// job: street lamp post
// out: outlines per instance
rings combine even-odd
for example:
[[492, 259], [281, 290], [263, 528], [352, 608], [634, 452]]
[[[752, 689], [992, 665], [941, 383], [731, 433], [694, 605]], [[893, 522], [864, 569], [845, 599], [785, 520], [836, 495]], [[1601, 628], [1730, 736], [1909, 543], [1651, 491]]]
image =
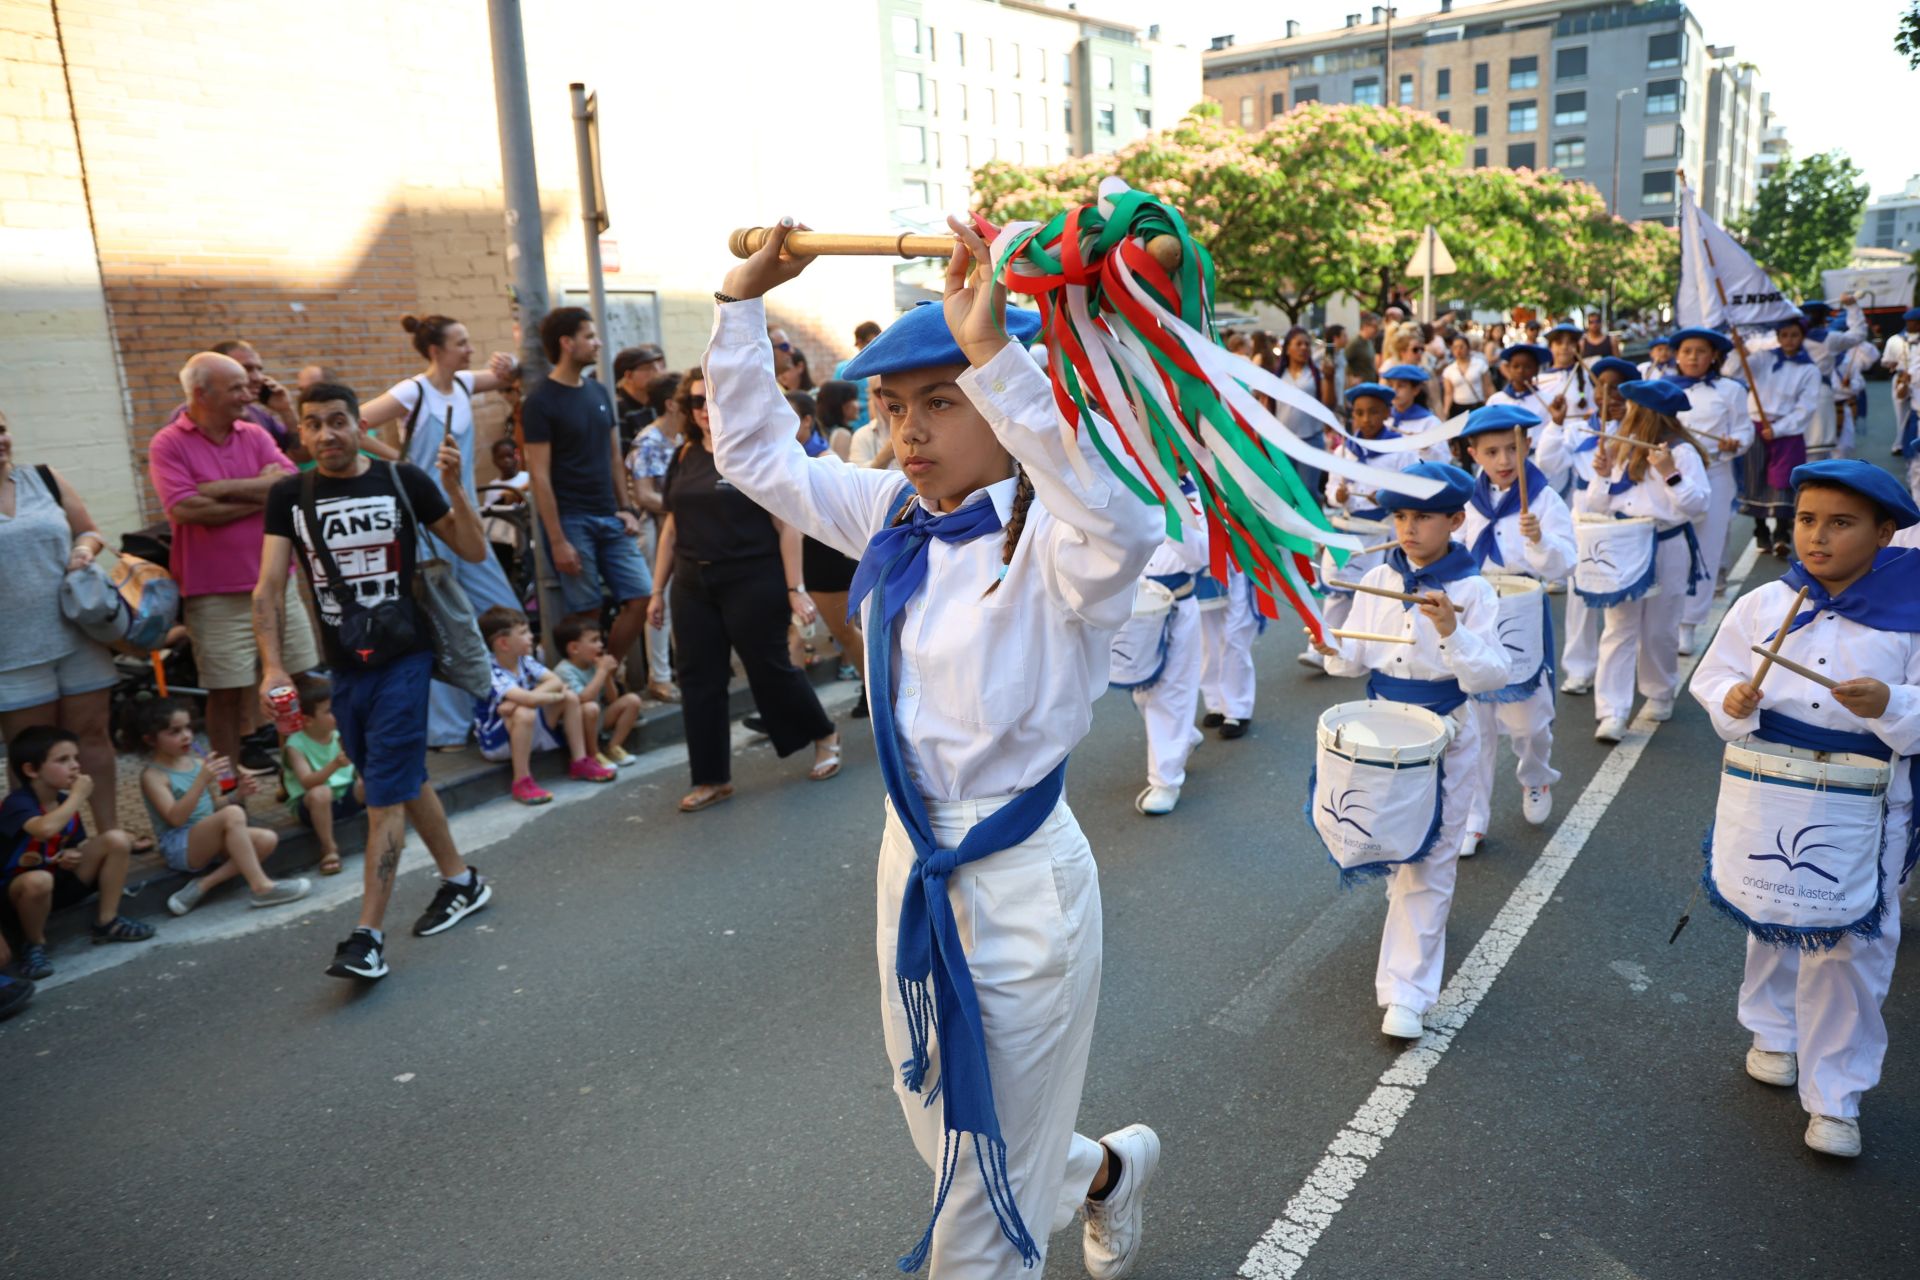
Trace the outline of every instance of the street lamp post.
[[[1617, 218], [1619, 207], [1618, 195], [1620, 170], [1621, 115], [1624, 97], [1639, 92], [1638, 85], [1616, 91], [1612, 144], [1613, 149], [1610, 211]], [[1610, 271], [1605, 306], [1604, 328], [1611, 333], [1613, 291]]]

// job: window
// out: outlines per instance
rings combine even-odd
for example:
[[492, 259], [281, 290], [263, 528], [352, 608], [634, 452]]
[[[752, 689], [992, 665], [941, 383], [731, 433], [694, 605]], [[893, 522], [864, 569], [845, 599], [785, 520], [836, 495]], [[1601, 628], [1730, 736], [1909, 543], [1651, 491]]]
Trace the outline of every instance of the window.
[[932, 208], [943, 209], [950, 207], [945, 202], [943, 185], [937, 183], [932, 185]]
[[1474, 106], [1473, 125], [1473, 132], [1475, 136], [1485, 136], [1489, 131], [1489, 108], [1484, 105]]
[[1644, 138], [1643, 157], [1650, 159], [1672, 159], [1680, 156], [1685, 134], [1678, 123], [1647, 124]]
[[918, 56], [921, 52], [921, 25], [916, 17], [901, 15], [895, 15], [892, 20], [892, 32], [894, 53], [903, 56]]
[[1513, 169], [1533, 169], [1536, 165], [1536, 145], [1531, 142], [1510, 144], [1507, 149], [1506, 167]]
[[1476, 94], [1483, 94], [1489, 92], [1490, 82], [1489, 63], [1476, 63], [1474, 69], [1474, 90]]
[[1440, 122], [1444, 124], [1450, 124], [1451, 120], [1450, 111], [1446, 110], [1437, 111], [1437, 117]]
[[1052, 119], [1049, 99], [1045, 96], [1041, 96], [1038, 101], [1038, 110], [1036, 120], [1036, 127], [1042, 130], [1050, 128], [1048, 122]]
[[998, 125], [997, 106], [997, 95], [995, 90], [990, 87], [984, 90], [985, 110], [985, 122], [990, 126]]
[[1536, 100], [1529, 99], [1509, 102], [1507, 112], [1507, 133], [1523, 133], [1535, 131], [1538, 127], [1538, 114]]
[[1015, 157], [1016, 163], [1023, 165], [1027, 163], [1027, 150], [1025, 141], [1017, 141], [1015, 144]]
[[924, 83], [927, 95], [927, 108], [929, 112], [937, 116], [940, 110], [939, 101], [939, 81], [929, 80]]
[[1647, 87], [1645, 114], [1649, 115], [1678, 114], [1684, 103], [1684, 81], [1677, 79], [1652, 81]]
[[995, 43], [991, 37], [984, 39], [984, 47], [986, 62], [986, 69], [990, 72], [995, 71]]
[[[1097, 126], [1100, 132], [1109, 134], [1116, 133], [1116, 114], [1113, 104], [1095, 104]], [[1243, 97], [1243, 115], [1250, 115], [1253, 99]]]
[[1042, 144], [1042, 153], [1043, 163], [1051, 164], [1053, 161], [1053, 151], [1050, 143]]
[[1012, 95], [1013, 113], [1013, 122], [1016, 128], [1024, 128], [1024, 95], [1015, 91]]
[[969, 87], [963, 83], [956, 86], [958, 93], [958, 116], [961, 121], [966, 121], [970, 118], [969, 101]]
[[937, 29], [930, 24], [925, 27], [923, 39], [926, 56], [931, 60], [937, 61], [940, 57]]
[[1131, 69], [1132, 84], [1135, 93], [1143, 95], [1150, 95], [1152, 91], [1151, 64], [1144, 62], [1132, 64]]
[[948, 39], [950, 60], [957, 66], [964, 66], [966, 62], [966, 38], [963, 32], [950, 31]]
[[1136, 123], [1142, 130], [1152, 130], [1152, 117], [1151, 110], [1147, 108], [1135, 108]]
[[1276, 92], [1271, 95], [1270, 102], [1270, 116], [1280, 116], [1286, 110], [1286, 96], [1284, 92]]
[[1651, 35], [1648, 39], [1648, 60], [1647, 65], [1650, 69], [1678, 67], [1684, 62], [1686, 51], [1684, 32], [1675, 31]]
[[921, 73], [909, 71], [897, 71], [895, 75], [895, 88], [896, 106], [902, 109], [919, 109], [923, 107], [922, 82]]
[[1675, 176], [1672, 169], [1643, 173], [1642, 188], [1642, 203], [1648, 205], [1662, 205], [1672, 203], [1674, 198]]
[[1557, 126], [1584, 124], [1587, 119], [1586, 96], [1585, 91], [1560, 92], [1555, 95], [1553, 124]]
[[1437, 71], [1436, 78], [1435, 94], [1437, 99], [1448, 99], [1451, 95], [1451, 69], [1444, 68]]
[[1016, 44], [1008, 46], [1011, 64], [1011, 73], [1014, 78], [1022, 78], [1023, 64], [1020, 47]]
[[1105, 55], [1095, 55], [1092, 61], [1092, 87], [1110, 89], [1115, 86], [1115, 70], [1113, 58]]
[[1072, 103], [1063, 104], [1063, 130], [1071, 135], [1074, 129], [1073, 110]]
[[1397, 96], [1397, 102], [1401, 105], [1411, 105], [1414, 101], [1414, 76], [1410, 74], [1402, 74], [1398, 77]]
[[1377, 105], [1382, 103], [1381, 83], [1378, 77], [1368, 77], [1354, 80], [1352, 90], [1352, 100], [1354, 104]]
[[897, 127], [896, 133], [900, 162], [910, 164], [924, 163], [926, 159], [925, 130], [919, 125], [902, 125]]
[[1509, 72], [1509, 89], [1527, 89], [1537, 87], [1539, 83], [1538, 60], [1536, 56], [1511, 57]]
[[1320, 89], [1317, 84], [1298, 86], [1293, 91], [1293, 101], [1296, 106], [1306, 102], [1312, 102], [1320, 100]]
[[972, 138], [968, 135], [962, 135], [961, 139], [962, 149], [962, 159], [963, 167], [969, 170], [973, 169]]
[[1555, 54], [1555, 80], [1563, 80], [1585, 78], [1587, 74], [1587, 46], [1558, 49]]
[[1565, 169], [1584, 167], [1585, 162], [1585, 142], [1583, 138], [1556, 139], [1552, 145], [1552, 168]]
[[1488, 164], [1488, 150], [1484, 147], [1478, 147], [1473, 149], [1473, 168], [1486, 168]]
[[927, 138], [930, 144], [929, 157], [932, 167], [938, 168], [942, 166], [943, 160], [942, 139], [939, 132], [931, 132]]
[[1254, 99], [1250, 96], [1241, 96], [1239, 106], [1239, 121], [1242, 128], [1251, 128], [1254, 122]]
[[1060, 69], [1059, 82], [1063, 85], [1071, 85], [1073, 81], [1073, 53], [1069, 51], [1060, 55]]
[[1034, 55], [1034, 64], [1037, 70], [1037, 76], [1043, 84], [1048, 81], [1049, 56], [1045, 48], [1036, 48]]

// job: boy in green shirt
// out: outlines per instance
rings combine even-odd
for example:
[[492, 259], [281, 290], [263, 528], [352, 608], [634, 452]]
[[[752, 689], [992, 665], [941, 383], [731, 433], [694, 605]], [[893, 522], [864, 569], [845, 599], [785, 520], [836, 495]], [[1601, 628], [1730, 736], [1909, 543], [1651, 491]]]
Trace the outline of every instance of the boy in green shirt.
[[342, 748], [336, 721], [332, 713], [332, 688], [323, 680], [300, 680], [297, 686], [305, 727], [286, 738], [282, 755], [284, 780], [293, 814], [315, 834], [321, 845], [320, 875], [338, 874], [342, 867], [335, 836], [335, 825], [365, 811], [364, 790]]

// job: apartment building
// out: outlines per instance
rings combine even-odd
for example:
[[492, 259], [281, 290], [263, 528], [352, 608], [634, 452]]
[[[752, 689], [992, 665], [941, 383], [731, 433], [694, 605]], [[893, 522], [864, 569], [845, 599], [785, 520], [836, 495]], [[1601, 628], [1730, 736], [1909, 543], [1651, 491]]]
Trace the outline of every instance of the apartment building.
[[1856, 240], [1858, 247], [1897, 251], [1910, 255], [1920, 250], [1920, 173], [1908, 179], [1900, 193], [1880, 197], [1870, 202], [1864, 211], [1862, 225]]
[[[1593, 184], [1622, 217], [1672, 222], [1676, 212], [1676, 169], [1698, 182], [1715, 156], [1713, 192], [1702, 200], [1714, 217], [1728, 218], [1750, 200], [1763, 143], [1756, 72], [1733, 61], [1731, 49], [1710, 49], [1693, 14], [1679, 0], [1501, 0], [1469, 6], [1441, 0], [1436, 11], [1409, 16], [1378, 5], [1331, 31], [1305, 32], [1289, 21], [1281, 39], [1246, 44], [1222, 35], [1203, 56], [1206, 92], [1230, 122], [1256, 130], [1301, 101], [1395, 103], [1431, 112], [1468, 138], [1469, 165], [1558, 170]], [[1721, 116], [1712, 115], [1717, 92], [1726, 104]]]

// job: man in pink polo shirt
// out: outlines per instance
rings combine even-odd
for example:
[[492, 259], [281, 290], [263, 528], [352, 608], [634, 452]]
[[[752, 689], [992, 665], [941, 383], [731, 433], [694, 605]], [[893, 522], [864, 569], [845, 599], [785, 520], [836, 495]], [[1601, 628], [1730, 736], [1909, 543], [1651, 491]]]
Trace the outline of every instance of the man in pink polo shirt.
[[[255, 395], [244, 367], [226, 355], [203, 352], [190, 358], [179, 375], [188, 403], [155, 436], [150, 447], [150, 478], [172, 525], [171, 570], [180, 587], [201, 683], [208, 689], [207, 734], [212, 752], [237, 761], [249, 692], [259, 681], [258, 654], [252, 632], [251, 595], [258, 576], [264, 533], [264, 505], [269, 488], [296, 469], [265, 429], [243, 417]], [[305, 611], [289, 576], [282, 642], [285, 669], [298, 673], [319, 665], [319, 657]]]

